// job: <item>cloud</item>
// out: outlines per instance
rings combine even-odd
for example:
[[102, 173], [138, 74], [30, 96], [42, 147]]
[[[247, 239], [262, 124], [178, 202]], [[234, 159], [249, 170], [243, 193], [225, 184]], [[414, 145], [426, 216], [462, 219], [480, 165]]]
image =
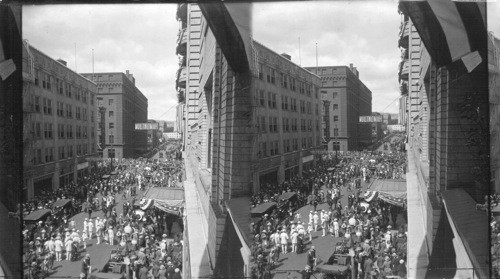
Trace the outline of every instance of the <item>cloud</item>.
[[55, 59], [61, 58], [67, 61], [69, 67], [75, 70], [75, 42], [76, 44], [76, 61], [77, 71], [81, 73], [92, 73], [92, 49], [94, 49], [94, 66], [95, 72], [124, 72], [129, 69], [136, 79], [136, 85], [149, 100], [148, 118], [155, 119], [163, 114], [162, 119], [169, 120], [175, 120], [175, 108], [164, 114], [167, 109], [177, 102], [175, 88], [175, 74], [178, 67], [178, 59], [175, 53], [177, 34], [179, 26], [175, 16], [177, 4], [149, 4], [135, 5], [67, 5], [23, 6], [23, 37], [29, 40], [33, 46]]
[[[397, 45], [401, 18], [397, 10], [397, 1], [373, 1], [369, 2], [355, 1], [321, 1], [317, 2], [296, 2], [254, 3], [253, 34], [255, 39], [279, 53], [285, 52], [291, 55], [294, 62], [299, 63], [303, 66], [316, 66], [316, 42], [318, 51], [318, 66], [333, 66], [354, 64], [360, 73], [360, 79], [372, 92], [372, 105], [373, 111], [383, 111], [392, 101], [400, 96], [397, 73], [400, 60], [400, 51]], [[397, 108], [391, 105], [385, 112], [397, 112]], [[299, 52], [299, 36], [300, 38], [300, 55]]]

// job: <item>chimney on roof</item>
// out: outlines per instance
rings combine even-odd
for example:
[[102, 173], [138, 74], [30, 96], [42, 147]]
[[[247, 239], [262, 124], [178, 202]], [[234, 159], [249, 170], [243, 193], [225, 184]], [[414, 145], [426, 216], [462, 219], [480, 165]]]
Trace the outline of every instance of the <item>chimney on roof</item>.
[[359, 78], [359, 72], [358, 72], [356, 67], [353, 67], [353, 65], [351, 62], [349, 67], [351, 71], [354, 75]]
[[61, 63], [62, 65], [67, 66], [67, 62], [66, 61], [59, 58], [58, 60], [57, 58], [57, 62]]
[[286, 53], [283, 53], [280, 55], [286, 58], [291, 61], [291, 56], [290, 55]]
[[129, 80], [135, 85], [135, 77], [134, 79], [133, 74], [130, 74], [129, 70], [126, 70], [126, 75]]

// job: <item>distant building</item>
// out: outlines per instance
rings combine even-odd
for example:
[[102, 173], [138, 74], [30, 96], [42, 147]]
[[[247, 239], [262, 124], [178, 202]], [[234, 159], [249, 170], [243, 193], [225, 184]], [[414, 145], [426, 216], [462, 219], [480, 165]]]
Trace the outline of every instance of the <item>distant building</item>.
[[147, 149], [150, 150], [154, 149], [155, 148], [160, 144], [160, 140], [162, 137], [162, 133], [160, 130], [160, 124], [158, 121], [154, 120], [149, 120], [146, 122], [154, 125], [157, 124], [158, 129], [153, 129], [147, 130], [147, 140], [148, 138], [147, 145]]
[[97, 109], [96, 98], [97, 88], [95, 83], [80, 75], [68, 68], [65, 61], [53, 59], [37, 49], [31, 46], [25, 41], [23, 49], [23, 138], [24, 143], [23, 176], [24, 183], [23, 190], [24, 198], [28, 200], [37, 197], [45, 191], [49, 192], [72, 182], [76, 182], [77, 178], [89, 173], [92, 163], [88, 161], [97, 154], [96, 128], [97, 124], [96, 117]]
[[143, 94], [135, 85], [135, 78], [131, 75], [127, 69], [126, 73], [119, 72], [101, 73], [84, 73], [83, 76], [95, 82], [98, 90], [97, 95], [100, 125], [97, 136], [101, 138], [100, 146], [103, 158], [132, 158], [141, 154], [147, 151], [147, 131], [135, 130], [135, 123], [147, 123], [148, 107], [148, 100]]
[[180, 140], [181, 138], [181, 134], [176, 132], [167, 132], [163, 134], [167, 140]]
[[399, 124], [395, 124], [393, 125], [389, 125], [387, 126], [387, 130], [390, 132], [404, 132], [405, 130], [405, 129], [404, 125]]
[[337, 150], [345, 151], [352, 150], [359, 150], [371, 144], [371, 125], [368, 123], [359, 123], [359, 116], [367, 116], [372, 114], [372, 93], [363, 83], [360, 79], [358, 70], [351, 63], [349, 67], [344, 66], [306, 67], [304, 68], [321, 77], [321, 92], [323, 117], [322, 122], [324, 142], [325, 149], [330, 151]]

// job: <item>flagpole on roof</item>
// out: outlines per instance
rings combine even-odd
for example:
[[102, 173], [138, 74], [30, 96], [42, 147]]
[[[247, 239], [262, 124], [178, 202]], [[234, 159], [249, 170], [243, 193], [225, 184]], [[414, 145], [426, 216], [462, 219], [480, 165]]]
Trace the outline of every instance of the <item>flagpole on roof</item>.
[[[318, 53], [317, 42], [316, 45], [316, 68], [318, 68]], [[318, 69], [316, 69], [316, 73], [318, 73]]]

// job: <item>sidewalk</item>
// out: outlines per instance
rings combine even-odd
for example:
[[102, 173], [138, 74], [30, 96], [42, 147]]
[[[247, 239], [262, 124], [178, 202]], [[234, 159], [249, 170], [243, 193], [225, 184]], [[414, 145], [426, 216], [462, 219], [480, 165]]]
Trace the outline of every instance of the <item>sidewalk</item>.
[[417, 168], [415, 164], [409, 156], [408, 167], [409, 172], [406, 174], [407, 184], [408, 214], [408, 262], [408, 278], [425, 278], [429, 262], [428, 256], [430, 252], [427, 245], [426, 238], [427, 233], [426, 228], [427, 224], [424, 221], [424, 216], [428, 216], [425, 210], [426, 205], [423, 202], [419, 193], [418, 188]]
[[212, 271], [210, 267], [210, 262], [207, 249], [207, 242], [208, 236], [203, 233], [206, 230], [202, 227], [204, 222], [205, 222], [198, 199], [199, 199], [191, 166], [186, 152], [183, 152], [184, 163], [185, 167], [186, 179], [184, 182], [185, 198], [185, 206], [188, 231], [189, 254], [190, 260], [191, 278], [203, 277], [212, 275]]

